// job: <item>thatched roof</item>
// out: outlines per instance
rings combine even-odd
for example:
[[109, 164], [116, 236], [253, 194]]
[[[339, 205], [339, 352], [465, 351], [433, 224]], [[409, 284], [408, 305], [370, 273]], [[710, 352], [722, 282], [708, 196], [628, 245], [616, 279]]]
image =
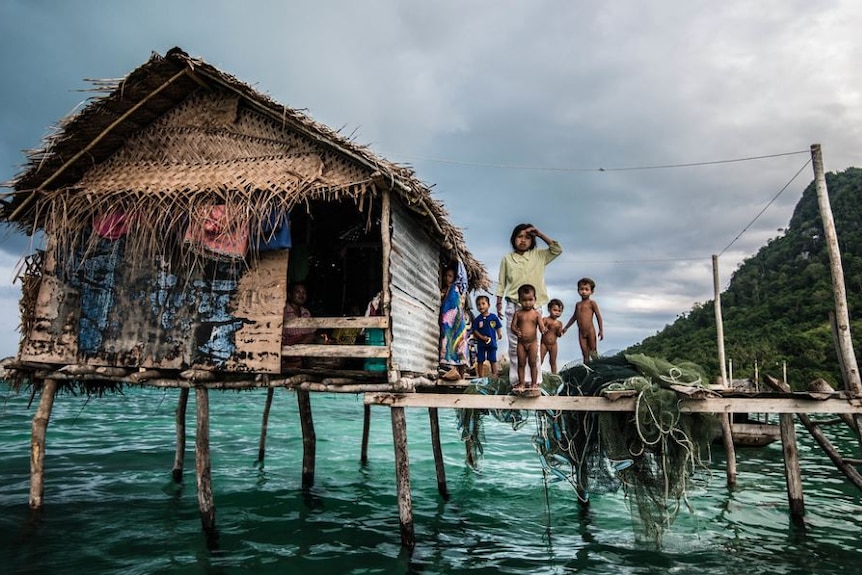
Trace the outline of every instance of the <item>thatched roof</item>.
[[[473, 287], [487, 287], [487, 270], [466, 249], [462, 232], [449, 222], [446, 210], [409, 166], [395, 164], [297, 110], [285, 106], [216, 68], [174, 47], [163, 56], [154, 53], [148, 61], [119, 81], [96, 81], [96, 95], [80, 111], [62, 120], [57, 130], [45, 138], [43, 148], [29, 152], [26, 167], [7, 186], [15, 191], [0, 207], [0, 218], [28, 230], [72, 225], [69, 213], [92, 211], [95, 203], [119, 205], [145, 202], [157, 195], [153, 205], [162, 208], [181, 197], [187, 205], [194, 205], [196, 195], [239, 188], [254, 206], [277, 198], [286, 209], [314, 198], [355, 197], [382, 187], [390, 188], [416, 213], [450, 253], [464, 262]], [[112, 164], [134, 138], [154, 140], [153, 151], [169, 145], [170, 137], [183, 138], [182, 127], [161, 128], [156, 123], [168, 113], [199, 93], [230, 94], [237, 104], [303, 138], [350, 170], [362, 174], [362, 180], [351, 179], [350, 185], [322, 177], [318, 157], [302, 158], [302, 154], [267, 154], [267, 142], [253, 136], [236, 136], [229, 144], [232, 157], [215, 162], [169, 162], [165, 157], [148, 156], [125, 159], [127, 167], [134, 162], [135, 170], [112, 171]], [[217, 129], [206, 137], [209, 146], [221, 136]], [[43, 206], [50, 204], [55, 215], [60, 204], [63, 212], [61, 220]], [[236, 137], [246, 138], [238, 147]]]

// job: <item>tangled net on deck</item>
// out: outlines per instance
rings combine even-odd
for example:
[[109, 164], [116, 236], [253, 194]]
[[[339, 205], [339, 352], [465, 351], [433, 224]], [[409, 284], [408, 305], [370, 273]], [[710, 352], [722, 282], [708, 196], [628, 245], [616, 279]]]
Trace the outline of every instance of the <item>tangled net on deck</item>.
[[[633, 515], [647, 537], [660, 541], [663, 530], [671, 524], [683, 504], [687, 504], [686, 493], [697, 473], [706, 469], [701, 457], [715, 436], [716, 420], [712, 414], [679, 413], [678, 396], [671, 386], [706, 389], [706, 376], [698, 366], [690, 363], [672, 364], [664, 360], [637, 354], [595, 359], [589, 366], [579, 365], [563, 370], [558, 377], [546, 375], [542, 387], [542, 394], [568, 396], [595, 396], [607, 391], [634, 396], [635, 412], [586, 412], [543, 410], [535, 412], [536, 426], [535, 444], [547, 481], [568, 481], [575, 489], [580, 500], [587, 502], [591, 493], [601, 493], [623, 489], [631, 499]], [[458, 424], [468, 448], [468, 459], [478, 460], [482, 453], [482, 418], [487, 415], [511, 424], [515, 430], [527, 422], [530, 412], [515, 410], [482, 410], [458, 409]], [[467, 392], [494, 395], [511, 393], [508, 380], [479, 379], [472, 382]]]

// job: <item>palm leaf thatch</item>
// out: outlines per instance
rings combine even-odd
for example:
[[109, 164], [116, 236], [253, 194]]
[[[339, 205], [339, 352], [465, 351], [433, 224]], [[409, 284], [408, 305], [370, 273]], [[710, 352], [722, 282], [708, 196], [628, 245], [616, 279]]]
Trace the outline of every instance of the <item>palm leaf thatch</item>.
[[81, 253], [94, 235], [84, 233], [93, 226], [93, 216], [116, 213], [125, 215], [131, 230], [126, 246], [127, 258], [143, 261], [164, 254], [171, 239], [180, 240], [189, 215], [219, 203], [235, 223], [249, 230], [252, 247], [268, 233], [267, 223], [314, 200], [353, 201], [362, 212], [369, 209], [383, 188], [391, 190], [415, 213], [452, 259], [464, 261], [472, 288], [488, 287], [486, 268], [467, 251], [462, 232], [449, 221], [447, 211], [409, 166], [395, 164], [297, 110], [278, 103], [244, 83], [175, 47], [163, 56], [154, 53], [148, 61], [119, 81], [95, 81], [97, 95], [76, 113], [62, 120], [56, 131], [45, 138], [42, 148], [30, 151], [22, 172], [3, 186], [14, 190], [0, 205], [0, 219], [11, 222], [24, 231], [49, 230], [57, 250]]

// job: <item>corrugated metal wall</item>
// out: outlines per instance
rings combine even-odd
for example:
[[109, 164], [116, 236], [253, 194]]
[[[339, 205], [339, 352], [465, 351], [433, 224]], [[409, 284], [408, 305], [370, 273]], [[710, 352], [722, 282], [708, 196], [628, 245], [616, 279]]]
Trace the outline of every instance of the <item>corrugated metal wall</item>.
[[438, 366], [440, 289], [439, 284], [440, 250], [438, 245], [399, 201], [393, 198], [392, 207], [392, 248], [390, 264], [392, 301], [391, 305], [392, 341], [392, 360], [399, 370], [420, 373], [434, 372]]

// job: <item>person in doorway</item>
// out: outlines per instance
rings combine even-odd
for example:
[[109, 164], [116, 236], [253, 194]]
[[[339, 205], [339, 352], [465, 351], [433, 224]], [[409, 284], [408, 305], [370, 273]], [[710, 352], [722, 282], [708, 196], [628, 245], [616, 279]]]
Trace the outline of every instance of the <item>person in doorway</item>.
[[474, 319], [472, 325], [472, 337], [476, 343], [476, 377], [485, 377], [484, 364], [487, 360], [490, 365], [490, 375], [496, 378], [498, 374], [497, 351], [497, 341], [502, 338], [502, 323], [498, 316], [490, 312], [490, 300], [488, 296], [480, 295], [476, 298], [476, 305], [479, 313]]
[[[517, 350], [517, 338], [512, 329], [512, 319], [518, 306], [518, 288], [524, 284], [531, 284], [535, 289], [535, 305], [540, 308], [548, 303], [549, 299], [544, 278], [546, 266], [563, 252], [559, 243], [553, 240], [530, 223], [522, 223], [514, 227], [510, 240], [513, 251], [504, 256], [500, 265], [496, 296], [497, 316], [504, 317], [507, 325], [508, 355], [510, 364], [509, 381], [515, 381], [518, 373]], [[540, 238], [549, 246], [546, 248], [537, 248], [536, 236]], [[541, 383], [541, 370], [539, 370], [537, 383]], [[539, 350], [537, 345], [537, 362]]]
[[558, 344], [557, 340], [563, 333], [563, 325], [559, 318], [563, 312], [564, 306], [563, 302], [558, 299], [551, 299], [547, 306], [549, 316], [542, 318], [546, 329], [541, 340], [541, 358], [540, 365], [544, 364], [545, 357], [549, 358], [550, 369], [552, 374], [558, 374], [557, 366]]
[[[536, 296], [534, 287], [529, 284], [523, 284], [518, 290], [520, 308], [515, 312], [512, 322], [512, 330], [517, 337], [518, 384], [513, 391], [522, 392], [528, 389], [537, 389], [539, 385], [538, 373], [540, 365], [538, 360], [539, 342], [538, 334], [546, 331], [540, 311], [535, 308]], [[528, 364], [530, 369], [530, 380], [526, 380], [526, 368]]]
[[[308, 296], [306, 286], [302, 283], [295, 283], [290, 286], [288, 293], [288, 300], [283, 313], [282, 342], [283, 346], [312, 343], [316, 334], [314, 328], [292, 327], [288, 325], [290, 320], [297, 318], [311, 318], [311, 313], [305, 306]], [[282, 362], [283, 367], [297, 368], [302, 366], [301, 357], [283, 357]]]
[[[579, 280], [577, 284], [581, 300], [576, 305], [572, 316], [563, 329], [564, 335], [572, 324], [577, 323], [579, 334], [579, 342], [585, 366], [590, 360], [598, 357], [597, 340], [603, 340], [603, 321], [597, 302], [591, 299], [595, 289], [595, 282], [591, 279], [586, 277]], [[599, 330], [594, 329], [596, 323]]]

